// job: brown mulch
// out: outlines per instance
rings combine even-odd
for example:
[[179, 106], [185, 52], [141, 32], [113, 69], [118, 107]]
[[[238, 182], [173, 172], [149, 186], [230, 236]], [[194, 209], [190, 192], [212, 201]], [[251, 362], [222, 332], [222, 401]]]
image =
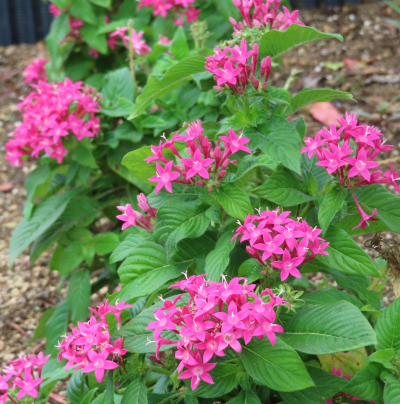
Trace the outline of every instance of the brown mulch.
[[[283, 85], [293, 68], [303, 70], [290, 88], [290, 93], [296, 93], [304, 87], [330, 87], [353, 93], [358, 103], [337, 100], [333, 102], [340, 112], [353, 111], [358, 113], [362, 122], [380, 127], [388, 142], [395, 145], [395, 150], [385, 157], [396, 160], [396, 168], [400, 170], [399, 152], [400, 148], [400, 100], [389, 107], [386, 113], [381, 114], [379, 108], [383, 102], [388, 102], [400, 93], [400, 36], [398, 31], [387, 24], [385, 18], [398, 18], [381, 2], [354, 7], [302, 11], [301, 15], [305, 23], [326, 32], [339, 32], [345, 37], [344, 43], [332, 40], [310, 44], [294, 50], [285, 56], [282, 70], [273, 73], [272, 80], [274, 86]], [[24, 182], [27, 174], [36, 166], [33, 160], [22, 168], [13, 168], [5, 159], [4, 143], [21, 120], [16, 105], [21, 97], [29, 94], [29, 87], [22, 82], [22, 70], [32, 59], [46, 55], [44, 45], [40, 43], [36, 45], [23, 45], [0, 48], [0, 330], [0, 368], [8, 361], [16, 358], [19, 353], [35, 353], [43, 349], [43, 341], [37, 340], [28, 348], [28, 342], [34, 331], [41, 314], [62, 299], [57, 292], [59, 277], [57, 272], [48, 272], [49, 254], [44, 254], [33, 267], [30, 266], [28, 252], [18, 258], [11, 273], [8, 268], [8, 247], [12, 231], [21, 219], [25, 198]], [[302, 111], [308, 126], [308, 135], [312, 136], [322, 125], [314, 120], [307, 111]], [[324, 62], [344, 62], [344, 66], [328, 64]], [[392, 298], [388, 287], [386, 299]], [[318, 276], [313, 279], [317, 282], [323, 282]], [[363, 242], [364, 238], [358, 238], [359, 243]]]

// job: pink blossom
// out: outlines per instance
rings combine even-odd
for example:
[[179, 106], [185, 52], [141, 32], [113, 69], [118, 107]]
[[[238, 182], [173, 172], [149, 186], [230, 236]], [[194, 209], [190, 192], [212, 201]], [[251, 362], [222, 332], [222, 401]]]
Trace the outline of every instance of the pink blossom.
[[352, 165], [352, 167], [349, 172], [348, 175], [349, 178], [355, 177], [355, 176], [360, 174], [363, 178], [369, 182], [371, 177], [369, 170], [375, 168], [379, 166], [379, 163], [372, 161], [368, 161], [366, 151], [363, 147], [358, 153], [356, 158], [348, 157], [346, 159], [347, 162]]
[[156, 321], [151, 322], [151, 323], [145, 328], [149, 330], [154, 329], [154, 338], [158, 338], [161, 334], [163, 330], [174, 330], [176, 329], [176, 325], [171, 321], [171, 318], [174, 314], [174, 310], [169, 311], [166, 315], [161, 309], [157, 309], [159, 310], [156, 310], [155, 315]]
[[232, 62], [232, 61], [229, 60], [224, 63], [224, 65], [222, 69], [217, 69], [213, 70], [214, 74], [219, 77], [217, 81], [217, 85], [220, 86], [227, 84], [235, 85], [237, 82], [237, 77], [241, 72], [244, 68], [235, 68]]
[[168, 192], [172, 193], [172, 187], [171, 182], [178, 178], [181, 174], [177, 172], [172, 172], [173, 161], [171, 161], [166, 164], [164, 170], [161, 165], [157, 163], [156, 166], [157, 171], [157, 175], [150, 178], [149, 180], [153, 182], [158, 182], [158, 183], [155, 189], [156, 194], [164, 187]]
[[221, 334], [221, 338], [219, 343], [218, 348], [221, 351], [225, 349], [229, 346], [230, 347], [235, 351], [240, 353], [242, 351], [242, 347], [238, 339], [243, 337], [243, 330], [236, 330], [235, 332], [231, 331], [224, 334]]
[[242, 134], [238, 137], [236, 133], [231, 129], [229, 129], [229, 132], [228, 136], [220, 136], [219, 138], [229, 144], [231, 152], [234, 153], [238, 152], [240, 150], [244, 151], [251, 154], [252, 153], [250, 149], [244, 145], [250, 142], [250, 140], [246, 138], [242, 138]]
[[377, 215], [377, 209], [374, 209], [373, 214], [369, 215], [363, 210], [358, 201], [354, 193], [353, 194], [353, 198], [356, 204], [361, 217], [361, 220], [359, 224], [352, 229], [354, 230], [360, 227], [364, 230], [368, 224], [369, 227], [369, 225], [368, 221], [376, 221], [380, 220], [374, 217]]
[[319, 147], [324, 144], [324, 140], [321, 140], [321, 135], [318, 133], [315, 138], [315, 139], [308, 137], [306, 137], [304, 141], [305, 141], [306, 147], [302, 148], [301, 153], [309, 152], [308, 153], [308, 158], [311, 158], [312, 156]]
[[46, 81], [47, 79], [47, 74], [45, 68], [45, 66], [48, 62], [48, 60], [43, 58], [39, 58], [34, 60], [25, 68], [24, 73], [24, 82], [29, 83], [41, 81]]
[[284, 331], [282, 326], [278, 324], [274, 324], [267, 320], [263, 320], [258, 328], [254, 331], [253, 335], [256, 336], [261, 337], [265, 334], [273, 346], [276, 342], [276, 337], [275, 333], [283, 333]]
[[31, 373], [27, 372], [29, 373], [25, 373], [25, 377], [22, 380], [16, 379], [13, 382], [13, 384], [21, 389], [18, 393], [17, 395], [17, 399], [19, 400], [25, 396], [28, 395], [34, 398], [38, 398], [38, 393], [37, 388], [44, 379], [43, 378], [39, 378], [35, 379], [32, 377]]
[[208, 362], [212, 358], [214, 354], [217, 356], [225, 356], [225, 353], [223, 351], [219, 350], [219, 347], [220, 337], [216, 337], [209, 334], [206, 334], [205, 339], [206, 337], [206, 340], [195, 345], [196, 349], [203, 351], [204, 349], [203, 355], [203, 359], [204, 363]]
[[215, 315], [213, 316], [225, 322], [221, 329], [222, 334], [225, 334], [229, 332], [233, 329], [245, 329], [245, 326], [242, 320], [244, 320], [250, 313], [246, 310], [242, 310], [238, 312], [238, 309], [234, 301], [229, 303], [228, 309], [228, 313], [221, 312], [213, 314]]
[[194, 391], [198, 386], [201, 380], [205, 381], [205, 382], [210, 384], [214, 384], [212, 377], [207, 373], [212, 370], [217, 364], [215, 363], [203, 363], [202, 359], [199, 352], [196, 357], [197, 365], [186, 365], [187, 370], [181, 373], [178, 377], [178, 379], [187, 379], [191, 378], [191, 387]]
[[9, 374], [3, 377], [0, 374], [0, 392], [6, 392], [9, 388], [8, 381], [12, 376], [12, 374]]
[[189, 179], [193, 177], [197, 174], [203, 178], [209, 179], [209, 174], [206, 168], [211, 165], [215, 159], [207, 158], [203, 160], [201, 152], [198, 148], [191, 159], [185, 158], [180, 159], [186, 166], [190, 168], [186, 174], [186, 178]]
[[390, 169], [391, 170], [384, 173], [383, 176], [384, 177], [389, 179], [391, 184], [395, 187], [396, 192], [400, 193], [400, 191], [398, 183], [395, 181], [399, 181], [400, 180], [399, 175], [398, 173], [393, 171], [393, 166], [391, 162], [389, 162]]
[[255, 244], [254, 247], [259, 250], [264, 251], [262, 256], [262, 260], [264, 261], [266, 260], [274, 254], [283, 254], [283, 250], [280, 246], [284, 242], [285, 238], [286, 237], [282, 234], [273, 237], [269, 234], [266, 232], [264, 232], [263, 237], [263, 243], [261, 244]]
[[100, 353], [95, 353], [97, 352], [91, 350], [87, 353], [91, 362], [84, 367], [82, 371], [84, 373], [89, 373], [93, 371], [95, 372], [95, 376], [98, 383], [101, 383], [104, 377], [105, 370], [111, 370], [117, 368], [119, 365], [114, 362], [106, 359], [110, 354], [106, 349]]
[[50, 4], [49, 7], [49, 11], [55, 18], [59, 16], [60, 14], [61, 16], [62, 10], [58, 8], [55, 4]]
[[271, 262], [271, 265], [281, 270], [281, 280], [283, 281], [287, 279], [289, 275], [291, 275], [297, 278], [301, 278], [301, 274], [297, 268], [305, 259], [301, 257], [292, 258], [290, 252], [285, 248], [282, 261], [275, 261]]

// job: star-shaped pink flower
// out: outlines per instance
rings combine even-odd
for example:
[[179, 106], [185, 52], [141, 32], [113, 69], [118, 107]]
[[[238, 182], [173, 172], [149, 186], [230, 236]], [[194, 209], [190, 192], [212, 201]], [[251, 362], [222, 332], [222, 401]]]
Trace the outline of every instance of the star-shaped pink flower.
[[193, 155], [192, 159], [188, 158], [182, 158], [181, 160], [189, 169], [186, 175], [186, 178], [189, 179], [193, 177], [197, 174], [202, 178], [209, 179], [209, 172], [205, 168], [209, 166], [214, 162], [214, 159], [208, 158], [203, 160], [201, 151], [198, 148]]
[[173, 162], [169, 161], [165, 166], [164, 170], [161, 165], [157, 163], [156, 165], [157, 175], [150, 178], [149, 180], [153, 182], [158, 182], [155, 190], [156, 195], [164, 187], [168, 192], [172, 193], [172, 187], [171, 183], [179, 177], [180, 173], [171, 171], [173, 166]]
[[231, 153], [235, 153], [241, 150], [251, 154], [252, 153], [250, 149], [244, 145], [250, 142], [250, 139], [246, 138], [243, 138], [241, 134], [238, 138], [236, 133], [231, 129], [229, 129], [229, 132], [228, 136], [220, 136], [219, 138], [225, 142], [230, 148]]

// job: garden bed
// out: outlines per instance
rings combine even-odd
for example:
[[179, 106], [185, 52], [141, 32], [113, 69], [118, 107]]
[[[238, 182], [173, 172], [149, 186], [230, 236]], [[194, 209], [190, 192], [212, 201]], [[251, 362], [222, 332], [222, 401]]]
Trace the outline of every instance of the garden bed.
[[[391, 105], [383, 116], [379, 111], [379, 107], [400, 93], [400, 67], [397, 62], [400, 55], [400, 39], [398, 33], [386, 25], [385, 18], [389, 18], [390, 10], [378, 3], [355, 7], [347, 7], [340, 10], [312, 10], [301, 13], [306, 24], [327, 32], [341, 32], [346, 42], [329, 41], [310, 44], [290, 52], [284, 58], [282, 72], [273, 72], [272, 81], [276, 87], [283, 83], [293, 67], [303, 70], [298, 79], [291, 87], [291, 92], [295, 93], [304, 87], [330, 87], [340, 90], [353, 92], [358, 104], [347, 101], [333, 102], [340, 113], [351, 110], [357, 112], [362, 123], [379, 126], [391, 144], [395, 144], [395, 150], [385, 157], [394, 160], [396, 169], [400, 168], [399, 152], [400, 144], [400, 101]], [[34, 331], [41, 313], [61, 300], [57, 293], [58, 273], [49, 274], [47, 268], [49, 257], [46, 252], [33, 268], [30, 267], [28, 254], [23, 254], [16, 260], [13, 273], [8, 270], [8, 246], [12, 231], [21, 219], [25, 193], [24, 184], [25, 175], [35, 166], [33, 160], [21, 170], [4, 161], [4, 147], [0, 153], [0, 183], [4, 191], [0, 193], [0, 297], [0, 368], [7, 361], [15, 359], [19, 353], [36, 353], [44, 348], [39, 339], [28, 348], [28, 342]], [[39, 44], [14, 46], [0, 49], [0, 141], [2, 146], [20, 119], [16, 106], [20, 96], [25, 96], [30, 90], [22, 81], [22, 71], [31, 59], [45, 54], [44, 46]], [[309, 113], [302, 111], [308, 126], [308, 133], [311, 137], [322, 125], [314, 120]], [[388, 293], [384, 301], [388, 304], [393, 295]], [[356, 240], [363, 245], [365, 236]], [[337, 61], [344, 61], [344, 67], [337, 65]], [[318, 283], [321, 278], [316, 275], [313, 279]], [[327, 67], [327, 60], [333, 63]], [[61, 295], [66, 296], [63, 289]]]

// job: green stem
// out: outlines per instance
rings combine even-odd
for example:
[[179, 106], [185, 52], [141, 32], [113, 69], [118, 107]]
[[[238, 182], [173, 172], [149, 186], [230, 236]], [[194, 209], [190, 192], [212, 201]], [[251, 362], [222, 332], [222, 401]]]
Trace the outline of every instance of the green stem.
[[245, 111], [246, 115], [249, 113], [250, 106], [249, 103], [249, 98], [247, 96], [245, 97], [244, 98]]
[[170, 376], [174, 373], [173, 372], [167, 369], [150, 365], [149, 368], [150, 371], [153, 372]]
[[154, 302], [155, 300], [158, 296], [158, 292], [154, 292], [149, 298], [147, 302], [146, 301], [145, 309], [149, 308]]
[[381, 270], [380, 273], [380, 278], [376, 278], [371, 284], [368, 288], [368, 290], [375, 291], [375, 293], [377, 288], [381, 282], [386, 276], [389, 270], [389, 267], [387, 266]]
[[314, 206], [314, 204], [313, 202], [309, 202], [306, 206], [300, 213], [300, 217], [305, 219], [310, 211]]
[[129, 29], [128, 34], [129, 32], [129, 50], [128, 48], [129, 54], [129, 63], [131, 74], [133, 79], [135, 92], [136, 92], [137, 87], [136, 83], [136, 79], [134, 61], [134, 53], [132, 41], [132, 37], [133, 21], [134, 20], [130, 19], [128, 25]]

